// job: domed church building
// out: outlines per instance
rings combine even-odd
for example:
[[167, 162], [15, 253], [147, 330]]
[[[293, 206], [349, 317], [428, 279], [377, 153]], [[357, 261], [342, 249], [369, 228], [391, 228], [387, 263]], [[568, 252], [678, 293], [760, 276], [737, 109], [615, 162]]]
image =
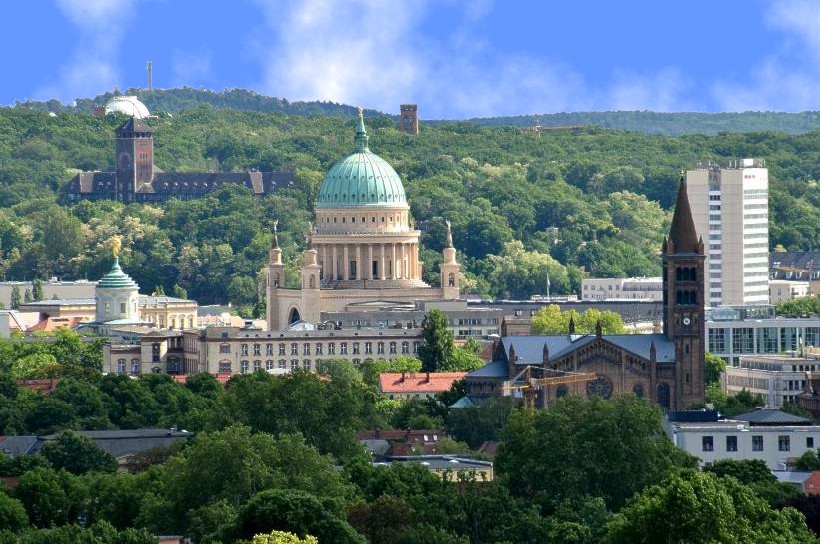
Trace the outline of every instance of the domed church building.
[[303, 254], [300, 289], [283, 288], [285, 269], [274, 226], [274, 240], [265, 274], [267, 281], [267, 317], [269, 330], [278, 331], [298, 321], [319, 322], [321, 312], [360, 310], [369, 303], [410, 303], [422, 299], [458, 299], [460, 293], [459, 268], [448, 225], [448, 237], [441, 264], [441, 288], [431, 287], [422, 280], [422, 263], [419, 259], [419, 231], [414, 228], [401, 179], [388, 163], [370, 150], [363, 115], [360, 108], [353, 153], [337, 163], [328, 171], [319, 192], [315, 213], [315, 222], [309, 234], [308, 248]]

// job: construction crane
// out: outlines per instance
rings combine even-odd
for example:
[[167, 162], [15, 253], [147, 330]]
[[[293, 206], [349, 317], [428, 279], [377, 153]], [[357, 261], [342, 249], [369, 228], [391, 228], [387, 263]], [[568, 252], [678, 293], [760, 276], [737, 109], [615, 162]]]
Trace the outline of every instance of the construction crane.
[[[537, 391], [542, 390], [544, 407], [548, 406], [548, 393], [550, 388], [566, 385], [584, 383], [596, 380], [598, 376], [594, 373], [586, 373], [563, 371], [552, 369], [545, 369], [540, 366], [527, 365], [522, 371], [501, 387], [502, 391], [512, 393], [521, 392], [525, 408], [535, 408], [535, 403]], [[533, 375], [535, 370], [543, 375], [537, 378]]]

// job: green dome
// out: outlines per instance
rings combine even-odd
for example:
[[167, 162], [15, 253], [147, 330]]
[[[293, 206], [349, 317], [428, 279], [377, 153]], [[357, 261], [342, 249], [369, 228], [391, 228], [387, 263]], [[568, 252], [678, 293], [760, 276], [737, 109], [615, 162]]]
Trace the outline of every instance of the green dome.
[[135, 281], [121, 269], [118, 258], [116, 257], [111, 270], [100, 279], [97, 284], [97, 288], [123, 289], [127, 288], [138, 289], [139, 287]]
[[360, 111], [356, 137], [356, 149], [354, 153], [334, 165], [328, 172], [320, 189], [316, 206], [318, 208], [351, 207], [378, 205], [407, 205], [403, 185], [397, 173], [387, 162], [377, 155], [369, 151], [367, 144], [368, 138], [364, 124], [363, 117]]

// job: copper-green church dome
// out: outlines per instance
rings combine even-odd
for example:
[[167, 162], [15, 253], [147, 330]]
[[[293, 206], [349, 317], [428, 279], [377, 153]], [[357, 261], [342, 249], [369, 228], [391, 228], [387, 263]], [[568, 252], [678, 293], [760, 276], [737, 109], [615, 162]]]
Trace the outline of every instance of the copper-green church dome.
[[115, 257], [114, 263], [110, 271], [101, 278], [97, 284], [97, 289], [101, 288], [124, 289], [122, 288], [139, 289], [138, 284], [127, 274], [121, 269], [119, 262], [118, 257]]
[[337, 163], [329, 170], [320, 189], [316, 208], [354, 207], [380, 205], [407, 205], [403, 185], [397, 173], [386, 161], [368, 149], [368, 139], [361, 109], [360, 111], [355, 139], [356, 143], [355, 152]]

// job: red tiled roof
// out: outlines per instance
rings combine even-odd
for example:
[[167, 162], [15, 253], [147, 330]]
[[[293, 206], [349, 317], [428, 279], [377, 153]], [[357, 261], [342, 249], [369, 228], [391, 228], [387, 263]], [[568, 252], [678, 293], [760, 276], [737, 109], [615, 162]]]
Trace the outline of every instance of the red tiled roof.
[[[224, 384], [228, 382], [232, 376], [230, 373], [217, 373], [214, 377], [219, 383]], [[172, 377], [176, 382], [184, 384], [188, 381], [189, 375], [185, 374], [179, 374], [175, 375], [172, 375]]]
[[437, 441], [439, 437], [447, 436], [445, 431], [441, 429], [415, 429], [411, 430], [391, 429], [385, 430], [379, 429], [377, 430], [368, 430], [357, 433], [356, 438], [359, 440], [365, 440], [380, 439], [390, 441]]
[[17, 380], [18, 387], [37, 392], [48, 393], [52, 392], [56, 388], [60, 381], [60, 378], [49, 378], [45, 379]]
[[810, 495], [820, 495], [820, 471], [813, 471], [807, 480], [803, 482], [803, 490], [805, 494]]
[[51, 332], [55, 331], [59, 328], [64, 327], [71, 329], [75, 328], [78, 325], [86, 320], [86, 318], [80, 317], [47, 317], [47, 318], [39, 322], [35, 325], [29, 328], [28, 331], [40, 331]]
[[454, 382], [462, 379], [468, 374], [465, 372], [440, 372], [436, 373], [382, 373], [379, 377], [379, 386], [382, 393], [397, 393], [401, 394], [414, 393], [435, 393], [448, 391]]

